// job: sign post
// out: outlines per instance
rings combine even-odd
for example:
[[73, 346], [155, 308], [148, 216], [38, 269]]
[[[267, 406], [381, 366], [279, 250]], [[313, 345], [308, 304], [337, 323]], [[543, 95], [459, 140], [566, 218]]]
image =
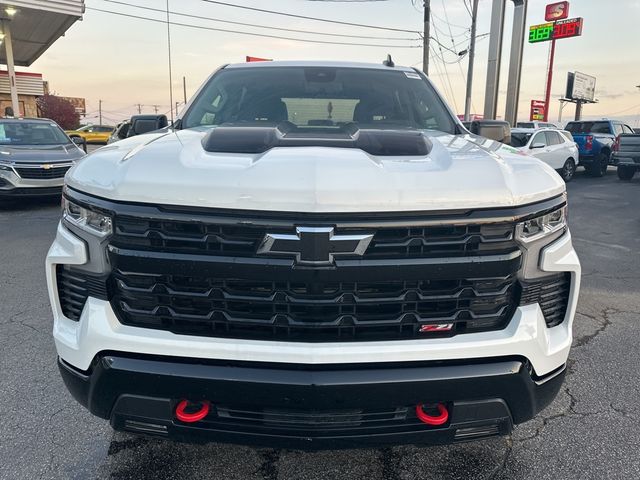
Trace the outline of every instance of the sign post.
[[[555, 53], [556, 40], [578, 36], [582, 34], [583, 19], [581, 17], [568, 19], [569, 9], [569, 1], [565, 1], [546, 5], [545, 13], [545, 19], [547, 23], [531, 26], [529, 32], [529, 42], [532, 43], [551, 41], [547, 78], [545, 93], [545, 105], [548, 106], [550, 101], [551, 89], [553, 77], [553, 69]], [[544, 121], [548, 121], [548, 108], [544, 109]]]

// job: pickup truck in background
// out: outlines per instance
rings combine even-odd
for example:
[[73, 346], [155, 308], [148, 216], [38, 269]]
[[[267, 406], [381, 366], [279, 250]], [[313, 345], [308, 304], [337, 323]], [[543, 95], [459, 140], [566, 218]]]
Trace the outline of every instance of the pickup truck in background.
[[616, 137], [621, 134], [626, 133], [634, 133], [632, 129], [628, 126], [619, 121], [604, 119], [603, 120], [577, 121], [569, 122], [565, 129], [571, 133], [579, 149], [579, 165], [584, 166], [587, 172], [594, 177], [600, 177], [606, 174], [607, 168], [611, 161], [611, 155]]
[[632, 134], [624, 133], [617, 137], [613, 150], [612, 157], [612, 162], [617, 168], [618, 177], [622, 180], [631, 180], [637, 171], [640, 170], [640, 134]]

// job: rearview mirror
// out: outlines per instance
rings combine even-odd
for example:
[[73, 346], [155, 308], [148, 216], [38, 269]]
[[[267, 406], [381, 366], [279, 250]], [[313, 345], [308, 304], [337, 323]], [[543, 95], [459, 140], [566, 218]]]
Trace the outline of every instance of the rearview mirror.
[[540, 149], [545, 148], [546, 145], [543, 143], [535, 143], [530, 146], [530, 149]]
[[86, 140], [82, 137], [76, 136], [72, 137], [71, 136], [71, 141], [76, 145], [83, 149], [86, 154], [87, 151], [87, 144]]

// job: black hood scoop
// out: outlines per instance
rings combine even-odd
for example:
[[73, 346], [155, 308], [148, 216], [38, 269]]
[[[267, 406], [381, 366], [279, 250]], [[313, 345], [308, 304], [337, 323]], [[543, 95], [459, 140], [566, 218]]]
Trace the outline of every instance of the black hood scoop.
[[352, 125], [333, 131], [327, 129], [299, 128], [292, 125], [265, 126], [225, 124], [211, 130], [202, 140], [204, 150], [208, 152], [223, 153], [237, 153], [254, 154], [263, 153], [275, 147], [315, 147], [356, 148], [375, 156], [426, 156], [431, 152], [432, 142], [418, 130], [360, 129]]

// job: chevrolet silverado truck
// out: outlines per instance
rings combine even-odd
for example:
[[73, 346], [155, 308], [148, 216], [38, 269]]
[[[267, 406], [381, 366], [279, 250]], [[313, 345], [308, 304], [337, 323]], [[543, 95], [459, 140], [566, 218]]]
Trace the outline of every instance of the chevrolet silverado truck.
[[510, 433], [514, 425], [529, 420], [553, 400], [564, 380], [582, 271], [568, 229], [565, 184], [551, 167], [500, 143], [468, 133], [421, 71], [400, 66], [325, 62], [264, 62], [223, 66], [207, 80], [169, 130], [128, 138], [92, 153], [67, 173], [62, 218], [45, 263], [59, 370], [74, 399], [117, 429], [175, 439], [322, 449], [365, 445], [450, 443]]
[[595, 121], [577, 121], [569, 122], [565, 129], [570, 132], [579, 149], [579, 165], [583, 166], [589, 175], [596, 177], [601, 177], [605, 175], [608, 167], [611, 162], [611, 155], [617, 136], [624, 133], [633, 133], [633, 129], [619, 121], [603, 119]]
[[619, 179], [627, 181], [632, 179], [637, 171], [640, 170], [640, 134], [633, 134], [625, 133], [618, 136], [614, 145], [612, 156], [612, 162], [617, 168], [617, 174]]

